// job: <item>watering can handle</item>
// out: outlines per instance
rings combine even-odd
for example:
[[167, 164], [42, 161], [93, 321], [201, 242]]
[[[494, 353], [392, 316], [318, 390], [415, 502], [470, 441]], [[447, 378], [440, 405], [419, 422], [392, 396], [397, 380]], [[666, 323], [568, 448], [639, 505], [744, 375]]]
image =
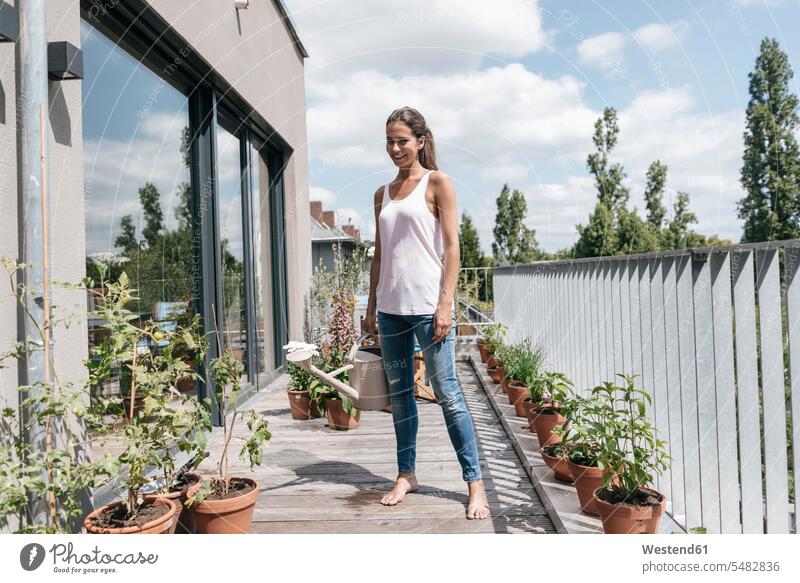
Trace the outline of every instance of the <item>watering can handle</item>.
[[374, 334], [369, 332], [365, 332], [360, 336], [358, 338], [353, 345], [347, 355], [346, 361], [352, 362], [358, 349], [365, 338], [369, 336], [377, 336]]

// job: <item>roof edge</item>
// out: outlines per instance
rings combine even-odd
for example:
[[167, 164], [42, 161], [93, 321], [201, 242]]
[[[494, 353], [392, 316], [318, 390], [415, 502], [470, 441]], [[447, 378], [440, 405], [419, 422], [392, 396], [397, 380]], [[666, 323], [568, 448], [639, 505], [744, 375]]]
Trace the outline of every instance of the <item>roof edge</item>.
[[295, 46], [302, 57], [303, 58], [309, 58], [309, 55], [300, 39], [299, 35], [292, 19], [282, 0], [272, 0], [275, 7], [276, 7], [287, 30], [294, 41]]

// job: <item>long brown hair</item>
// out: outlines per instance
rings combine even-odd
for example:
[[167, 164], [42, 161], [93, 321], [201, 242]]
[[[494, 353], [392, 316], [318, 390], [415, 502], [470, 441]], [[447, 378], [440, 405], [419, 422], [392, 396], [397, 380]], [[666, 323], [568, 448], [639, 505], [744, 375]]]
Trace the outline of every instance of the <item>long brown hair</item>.
[[409, 127], [416, 138], [425, 137], [423, 148], [418, 152], [418, 160], [423, 167], [429, 170], [438, 170], [432, 132], [428, 127], [424, 116], [418, 111], [411, 107], [405, 106], [393, 111], [387, 120], [386, 125], [393, 122], [401, 122], [405, 124]]

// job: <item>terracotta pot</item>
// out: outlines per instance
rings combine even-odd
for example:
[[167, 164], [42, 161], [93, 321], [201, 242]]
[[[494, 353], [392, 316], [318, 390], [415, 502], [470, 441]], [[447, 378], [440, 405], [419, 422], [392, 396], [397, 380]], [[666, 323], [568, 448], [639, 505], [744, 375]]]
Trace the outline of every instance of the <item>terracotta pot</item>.
[[180, 510], [180, 506], [176, 500], [162, 497], [158, 497], [153, 500], [145, 503], [164, 503], [167, 507], [163, 515], [140, 526], [135, 526], [115, 528], [100, 527], [95, 525], [95, 518], [109, 509], [117, 507], [123, 504], [121, 500], [95, 510], [86, 517], [84, 521], [84, 526], [88, 534], [168, 534], [175, 531], [176, 517]]
[[359, 424], [361, 410], [357, 410], [355, 416], [351, 417], [344, 409], [340, 399], [325, 398], [327, 413], [328, 424], [330, 429], [341, 430], [345, 430], [357, 428]]
[[594, 503], [594, 491], [598, 489], [602, 482], [605, 470], [597, 467], [579, 465], [568, 459], [568, 465], [573, 477], [577, 493], [581, 506], [581, 510], [587, 514], [597, 516], [598, 512]]
[[287, 394], [290, 406], [291, 414], [292, 418], [296, 420], [307, 420], [311, 418], [309, 392], [306, 388], [305, 390], [288, 390]]
[[561, 459], [544, 453], [544, 448], [540, 447], [539, 452], [545, 462], [551, 469], [558, 480], [568, 483], [573, 482], [573, 476], [569, 467], [567, 459]]
[[498, 368], [488, 368], [487, 373], [495, 384], [497, 384], [501, 382], [503, 378], [503, 374], [499, 370]]
[[566, 421], [565, 417], [557, 413], [546, 413], [539, 409], [533, 421], [535, 430], [538, 438], [540, 447], [559, 442], [559, 437], [553, 433], [555, 427], [561, 425]]
[[191, 392], [194, 388], [194, 379], [191, 377], [184, 377], [177, 382], [176, 385], [177, 390], [183, 393]]
[[186, 473], [185, 477], [189, 483], [188, 486], [176, 491], [162, 494], [150, 495], [143, 495], [143, 500], [151, 500], [160, 497], [175, 500], [179, 505], [179, 512], [170, 533], [191, 534], [195, 532], [196, 528], [193, 510], [189, 508], [185, 505], [187, 498], [201, 487], [202, 483], [202, 477], [197, 474], [191, 473]]
[[640, 491], [651, 493], [660, 499], [658, 505], [641, 507], [627, 504], [612, 504], [597, 497], [598, 487], [594, 493], [593, 498], [596, 508], [602, 520], [604, 532], [608, 534], [655, 534], [658, 530], [660, 519], [665, 510], [666, 500], [664, 495], [657, 491], [649, 488], [640, 488]]
[[528, 420], [528, 430], [535, 434], [535, 428], [534, 423], [535, 419], [539, 414], [536, 408], [536, 405], [529, 397], [523, 400], [523, 405], [526, 410], [526, 416]]
[[255, 505], [259, 495], [259, 483], [249, 478], [231, 478], [232, 482], [237, 481], [248, 483], [254, 486], [254, 489], [240, 496], [221, 500], [205, 500], [193, 505], [196, 524], [197, 534], [246, 534], [250, 532], [252, 527], [252, 521]]
[[487, 353], [487, 359], [485, 362], [487, 369], [490, 368], [494, 368], [498, 366], [499, 362], [495, 355], [490, 353]]
[[[123, 396], [121, 399], [121, 404], [123, 408], [125, 418], [128, 419], [132, 418], [131, 414], [130, 405], [130, 396]], [[143, 410], [144, 406], [144, 397], [140, 396], [135, 396], [134, 399], [133, 416], [137, 415]]]
[[309, 400], [309, 411], [311, 418], [319, 418], [325, 416], [320, 410], [318, 404], [316, 400]]
[[517, 381], [512, 380], [506, 384], [506, 391], [510, 404], [514, 405], [516, 415], [520, 417], [526, 417], [527, 415], [526, 407], [524, 405], [524, 399], [529, 396], [529, 392], [528, 388]]
[[488, 346], [484, 343], [479, 341], [476, 343], [480, 354], [480, 358], [482, 363], [486, 363], [489, 356], [489, 351]]

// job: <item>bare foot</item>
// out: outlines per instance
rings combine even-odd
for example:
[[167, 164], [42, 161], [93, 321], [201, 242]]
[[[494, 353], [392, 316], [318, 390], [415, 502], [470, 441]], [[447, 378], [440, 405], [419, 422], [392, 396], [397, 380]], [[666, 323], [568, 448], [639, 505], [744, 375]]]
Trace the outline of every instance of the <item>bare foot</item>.
[[417, 491], [418, 487], [414, 471], [410, 473], [400, 473], [397, 478], [393, 487], [381, 500], [382, 505], [395, 505], [402, 501], [407, 493]]
[[490, 511], [486, 497], [482, 480], [478, 480], [468, 484], [469, 501], [467, 511], [467, 519], [484, 519], [490, 517]]

